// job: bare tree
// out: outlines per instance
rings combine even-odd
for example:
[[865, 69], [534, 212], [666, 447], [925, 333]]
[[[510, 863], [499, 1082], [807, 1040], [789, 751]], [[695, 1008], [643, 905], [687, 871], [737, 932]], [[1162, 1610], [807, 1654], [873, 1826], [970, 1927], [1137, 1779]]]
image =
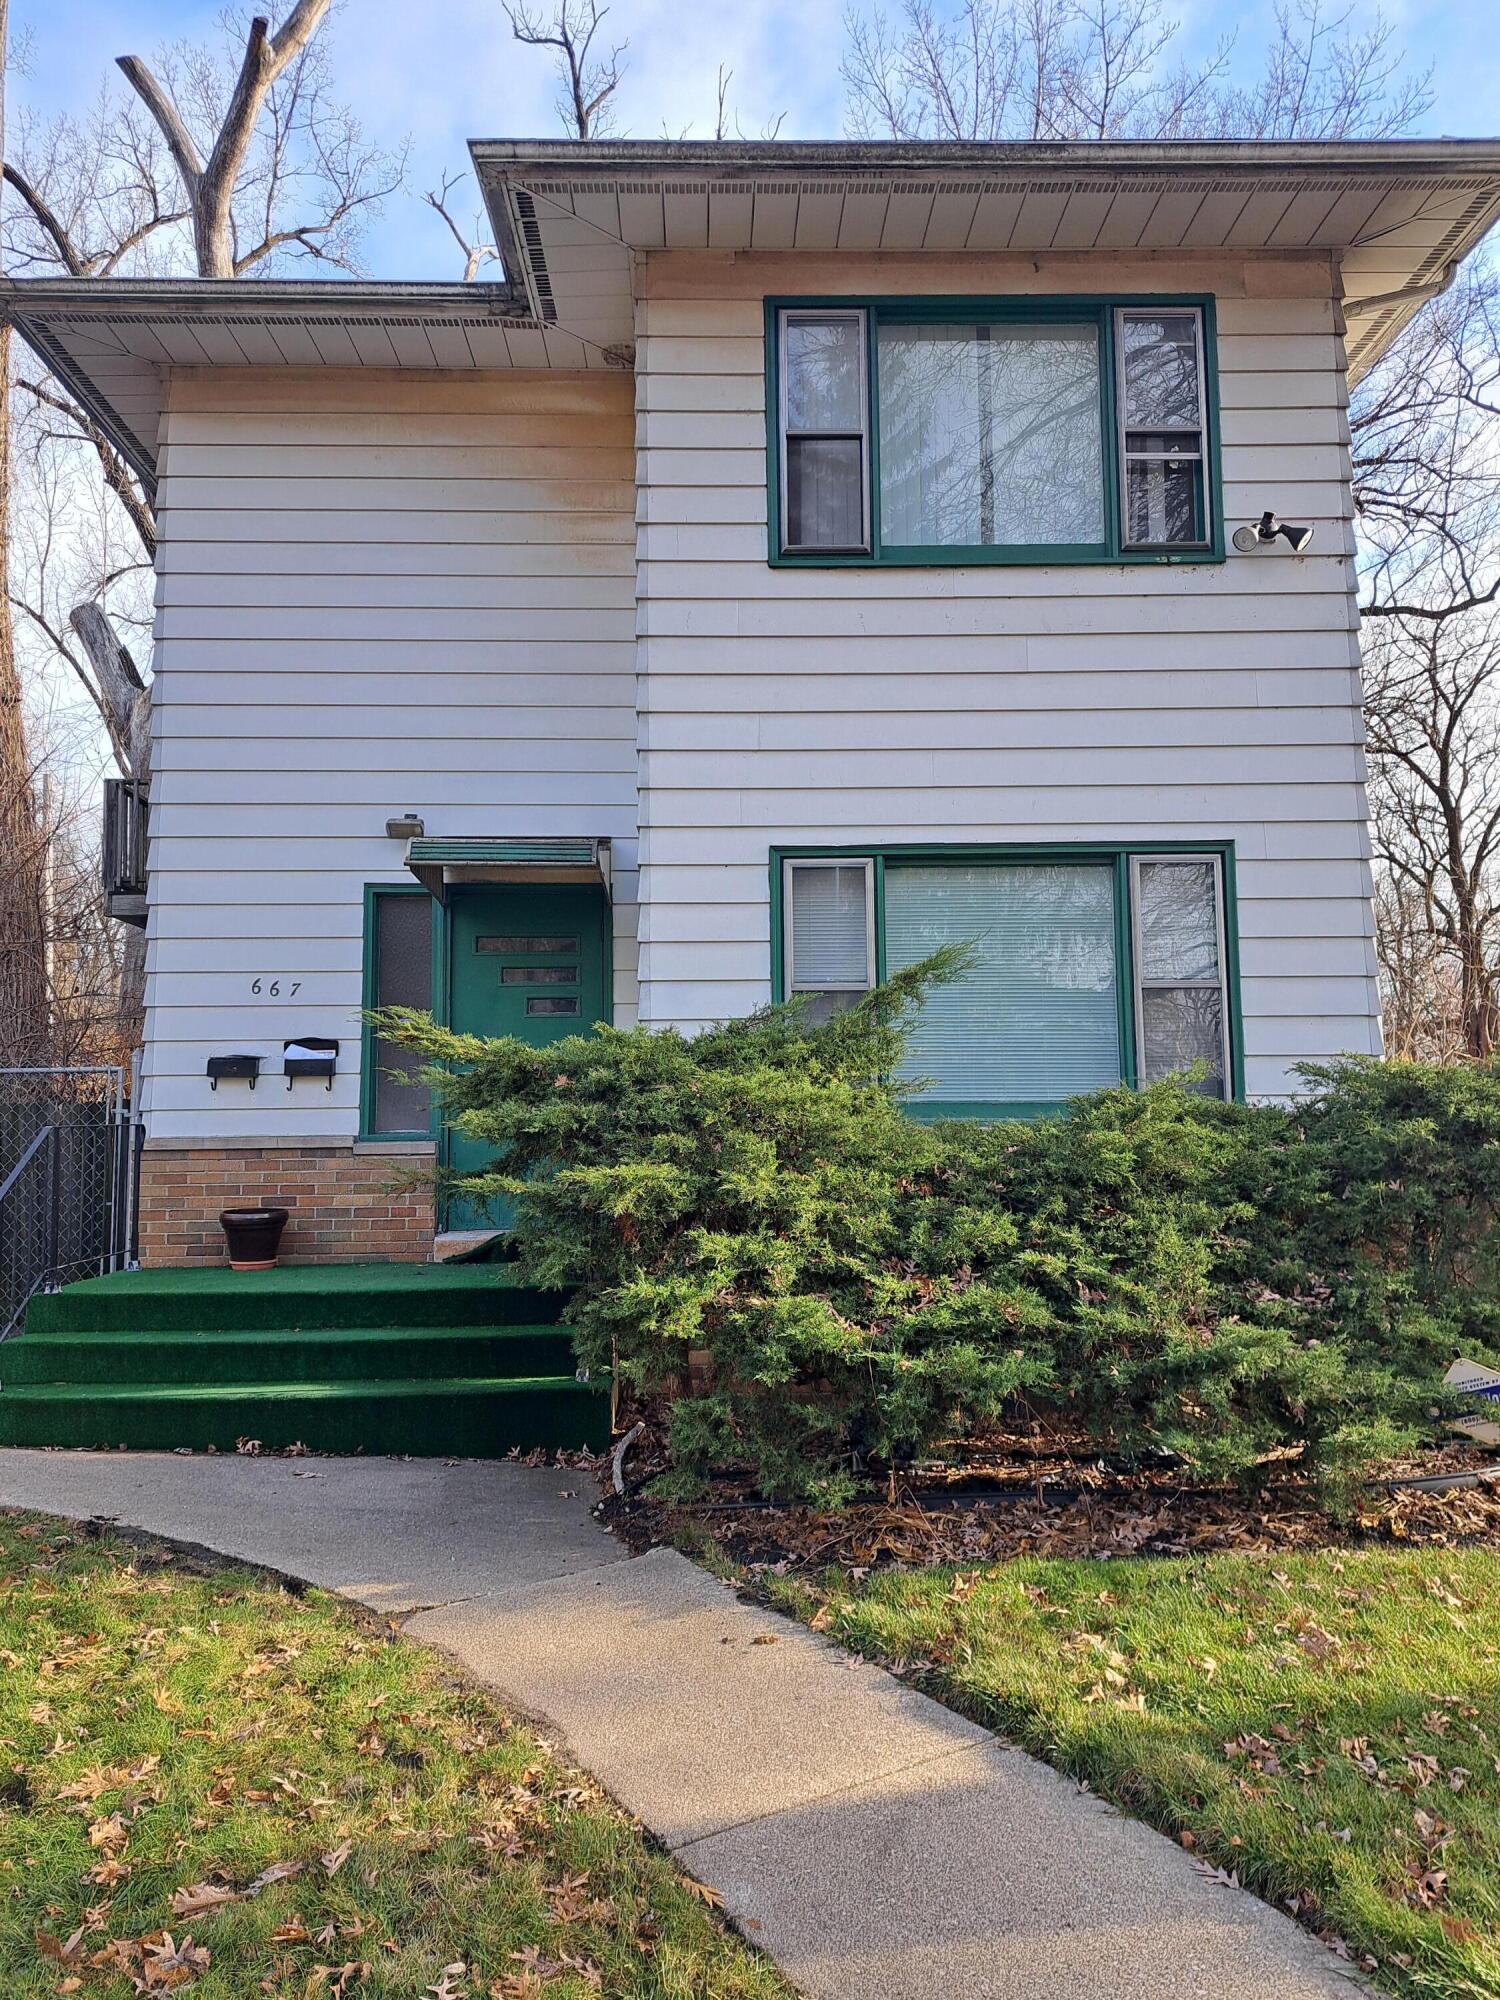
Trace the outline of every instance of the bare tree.
[[[46, 1028], [42, 834], [8, 592], [0, 609], [0, 1061], [25, 1061]], [[10, 374], [11, 334], [0, 328], [0, 525], [0, 575], [8, 577], [11, 563], [9, 502], [11, 479], [10, 412], [4, 389]], [[0, 151], [3, 147], [8, 56], [8, 3], [0, 0]]]
[[1428, 623], [1461, 615], [1500, 599], [1500, 459], [1496, 452], [1496, 423], [1500, 416], [1500, 281], [1493, 266], [1481, 258], [1461, 271], [1448, 291], [1428, 304], [1356, 390], [1350, 410], [1355, 496], [1364, 553], [1364, 618], [1402, 617]]
[[[362, 227], [404, 177], [405, 156], [368, 145], [353, 114], [336, 99], [317, 34], [331, 0], [298, 0], [277, 32], [260, 16], [246, 29], [227, 14], [219, 47], [177, 42], [158, 52], [150, 66], [135, 55], [119, 60], [134, 96], [102, 91], [86, 117], [23, 122], [2, 172], [12, 199], [5, 222], [8, 268], [25, 274], [241, 277], [308, 261], [357, 270]], [[37, 675], [60, 674], [86, 691], [122, 774], [148, 776], [149, 680], [110, 617], [149, 635], [129, 597], [155, 558], [156, 524], [149, 498], [128, 464], [74, 398], [36, 360], [14, 376], [30, 480], [24, 559], [12, 565], [8, 598], [37, 650]], [[132, 931], [115, 954], [123, 966], [125, 1012], [138, 1011], [143, 968], [140, 933]], [[90, 479], [108, 496], [101, 511], [86, 497]], [[3, 691], [6, 623], [0, 634], [0, 696]], [[6, 958], [36, 966], [33, 948]], [[11, 712], [0, 698], [0, 723]]]
[[614, 97], [624, 72], [625, 41], [597, 52], [594, 45], [610, 8], [598, 6], [597, 0], [558, 0], [550, 13], [539, 12], [525, 0], [506, 0], [506, 12], [515, 39], [527, 45], [555, 49], [559, 81], [558, 114], [571, 135], [580, 140], [604, 137], [611, 128]]
[[1261, 76], [1248, 89], [1227, 80], [1233, 37], [1227, 37], [1196, 67], [1171, 60], [1178, 26], [1157, 0], [902, 0], [898, 17], [849, 9], [843, 64], [849, 129], [855, 136], [958, 141], [1378, 137], [1409, 129], [1431, 103], [1430, 71], [1408, 75], [1391, 26], [1378, 16], [1363, 32], [1350, 26], [1350, 12], [1328, 15], [1321, 0], [1279, 1]]
[[[1374, 826], [1378, 857], [1389, 878], [1383, 953], [1388, 977], [1419, 969], [1412, 957], [1427, 941], [1426, 985], [1431, 992], [1434, 970], [1447, 973], [1452, 1038], [1466, 1056], [1482, 1060], [1500, 1052], [1500, 692], [1500, 614], [1487, 610], [1448, 620], [1416, 621], [1401, 615], [1384, 622], [1365, 651]], [[1400, 993], [1392, 1011], [1408, 1024], [1423, 1003], [1417, 993]]]
[[449, 175], [445, 173], [439, 189], [425, 191], [423, 199], [443, 221], [464, 257], [463, 282], [473, 283], [488, 263], [500, 261], [498, 248], [489, 237], [485, 219], [476, 218], [466, 227], [454, 216], [452, 193], [465, 180], [462, 174]]

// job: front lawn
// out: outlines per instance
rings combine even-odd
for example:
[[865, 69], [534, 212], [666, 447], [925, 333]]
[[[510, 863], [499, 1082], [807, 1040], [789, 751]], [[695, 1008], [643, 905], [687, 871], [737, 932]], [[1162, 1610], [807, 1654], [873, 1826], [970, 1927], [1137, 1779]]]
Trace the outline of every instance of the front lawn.
[[19, 1515], [0, 1515], [0, 1969], [5, 1997], [64, 1994], [104, 2000], [187, 1991], [193, 2000], [422, 2000], [579, 2000], [592, 1993], [641, 2000], [789, 2000], [775, 1969], [726, 1932], [705, 1901], [598, 1789], [439, 1660], [320, 1592], [294, 1596], [265, 1578]]
[[1500, 1995], [1500, 1560], [1492, 1550], [1321, 1551], [1104, 1561], [1023, 1559], [986, 1569], [823, 1573], [815, 1583], [765, 1576], [772, 1597], [846, 1645], [877, 1658], [1178, 1838], [1208, 1866], [1225, 1870], [1345, 1948], [1390, 1992], [1441, 2000]]

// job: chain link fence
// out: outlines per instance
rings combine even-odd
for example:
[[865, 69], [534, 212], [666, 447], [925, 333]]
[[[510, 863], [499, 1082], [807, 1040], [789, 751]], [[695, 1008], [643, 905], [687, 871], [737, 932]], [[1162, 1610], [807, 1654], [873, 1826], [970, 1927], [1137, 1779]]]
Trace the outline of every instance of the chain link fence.
[[137, 1126], [130, 1113], [126, 1073], [117, 1067], [0, 1069], [0, 1341], [17, 1331], [27, 1302], [34, 1292], [127, 1266], [136, 1256]]

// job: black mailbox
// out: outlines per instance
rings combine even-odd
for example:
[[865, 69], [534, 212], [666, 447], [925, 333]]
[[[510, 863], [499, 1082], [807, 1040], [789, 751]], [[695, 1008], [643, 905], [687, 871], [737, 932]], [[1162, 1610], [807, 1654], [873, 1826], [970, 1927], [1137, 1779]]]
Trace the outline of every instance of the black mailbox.
[[327, 1089], [331, 1091], [333, 1077], [336, 1072], [339, 1044], [337, 1040], [314, 1037], [302, 1037], [284, 1042], [284, 1070], [289, 1091], [298, 1078], [317, 1078], [325, 1080]]
[[216, 1090], [220, 1081], [247, 1081], [251, 1090], [255, 1088], [262, 1060], [258, 1054], [238, 1053], [212, 1056], [207, 1059], [206, 1070], [211, 1090]]

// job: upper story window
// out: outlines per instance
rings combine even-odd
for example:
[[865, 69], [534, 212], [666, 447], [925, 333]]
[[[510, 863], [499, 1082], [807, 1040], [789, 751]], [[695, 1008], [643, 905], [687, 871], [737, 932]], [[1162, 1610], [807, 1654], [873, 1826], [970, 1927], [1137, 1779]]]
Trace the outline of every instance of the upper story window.
[[1210, 312], [1207, 303], [1042, 300], [902, 301], [861, 304], [772, 304], [768, 320], [778, 430], [772, 441], [772, 557], [786, 561], [907, 563], [1062, 562], [1216, 557], [1220, 552], [1212, 495]]

